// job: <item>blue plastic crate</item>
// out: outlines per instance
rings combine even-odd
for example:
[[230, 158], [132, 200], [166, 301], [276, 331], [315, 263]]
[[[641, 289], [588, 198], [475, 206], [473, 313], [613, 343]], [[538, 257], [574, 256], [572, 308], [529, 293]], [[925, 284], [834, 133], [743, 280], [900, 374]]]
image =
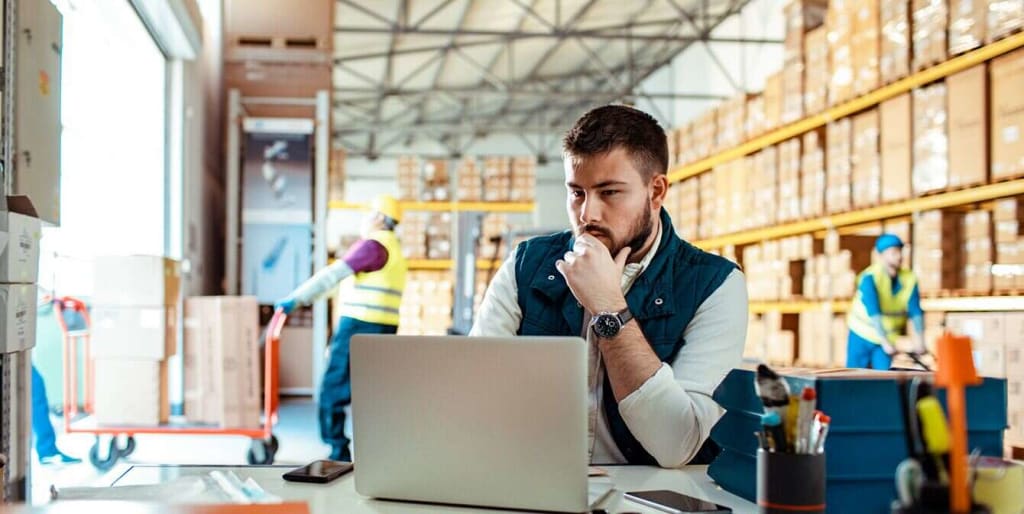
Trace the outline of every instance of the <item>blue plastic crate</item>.
[[[820, 376], [786, 377], [792, 391], [799, 391], [805, 386], [816, 387], [818, 407], [833, 419], [826, 445], [829, 512], [886, 512], [895, 494], [893, 479], [895, 468], [907, 455], [899, 393], [899, 381], [905, 376], [892, 373], [892, 380], [882, 377], [869, 379]], [[756, 459], [757, 441], [752, 433], [760, 427], [759, 419], [764, 410], [753, 388], [754, 371], [734, 369], [716, 391], [714, 397], [727, 410], [710, 435], [724, 450], [709, 467], [708, 474], [725, 489], [753, 501], [756, 494]], [[1003, 432], [1006, 426], [1006, 380], [986, 378], [981, 386], [967, 388], [969, 444], [986, 455], [1001, 455]], [[936, 395], [944, 405], [943, 390]]]

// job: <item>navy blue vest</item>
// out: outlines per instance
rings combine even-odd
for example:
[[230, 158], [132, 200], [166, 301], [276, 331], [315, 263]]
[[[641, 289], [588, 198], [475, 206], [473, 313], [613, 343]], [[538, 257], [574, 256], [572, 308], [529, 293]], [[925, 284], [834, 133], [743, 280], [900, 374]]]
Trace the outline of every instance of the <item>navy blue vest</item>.
[[[683, 333], [699, 307], [737, 266], [728, 260], [699, 250], [677, 236], [667, 213], [663, 208], [660, 214], [662, 233], [656, 254], [648, 267], [635, 281], [626, 296], [627, 303], [648, 342], [661, 361], [671, 363], [685, 343]], [[582, 334], [583, 312], [564, 279], [554, 265], [572, 247], [574, 238], [570, 230], [561, 233], [529, 239], [517, 247], [515, 269], [519, 304], [522, 314], [518, 335], [578, 336]], [[656, 460], [646, 451], [629, 430], [621, 416], [607, 376], [604, 382], [603, 406], [615, 443], [630, 464], [658, 465]], [[718, 451], [711, 439], [690, 463], [708, 463]]]

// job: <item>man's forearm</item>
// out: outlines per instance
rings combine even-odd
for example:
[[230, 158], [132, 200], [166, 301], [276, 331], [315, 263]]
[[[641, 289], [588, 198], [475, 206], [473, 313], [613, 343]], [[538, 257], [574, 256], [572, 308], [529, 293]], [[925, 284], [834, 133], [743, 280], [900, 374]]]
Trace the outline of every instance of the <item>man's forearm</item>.
[[635, 391], [657, 372], [662, 363], [650, 346], [635, 320], [632, 320], [625, 325], [616, 337], [609, 339], [599, 339], [599, 346], [612, 389], [615, 400], [619, 402], [630, 394]]
[[320, 270], [296, 289], [290, 296], [301, 305], [306, 305], [310, 304], [353, 273], [352, 269], [349, 266], [344, 260], [337, 260], [329, 266]]

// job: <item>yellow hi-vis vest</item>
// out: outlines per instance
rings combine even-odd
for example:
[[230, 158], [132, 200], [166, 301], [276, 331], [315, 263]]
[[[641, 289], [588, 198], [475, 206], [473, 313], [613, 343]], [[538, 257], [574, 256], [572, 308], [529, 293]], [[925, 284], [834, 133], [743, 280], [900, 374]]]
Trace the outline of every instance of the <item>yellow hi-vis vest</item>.
[[381, 230], [370, 234], [368, 238], [380, 243], [388, 251], [388, 259], [382, 269], [373, 272], [355, 273], [354, 278], [354, 286], [343, 302], [340, 311], [340, 315], [367, 322], [397, 326], [399, 322], [399, 308], [406, 281], [407, 265], [398, 240], [393, 231]]
[[892, 294], [892, 280], [882, 264], [876, 264], [869, 267], [859, 274], [856, 280], [857, 290], [847, 316], [847, 320], [850, 331], [870, 342], [879, 344], [883, 342], [869, 316], [859, 288], [862, 280], [865, 276], [871, 277], [877, 291], [882, 323], [890, 344], [899, 335], [905, 333], [909, 301], [916, 282], [916, 277], [912, 271], [904, 269], [900, 271], [897, 277], [901, 287], [897, 294]]

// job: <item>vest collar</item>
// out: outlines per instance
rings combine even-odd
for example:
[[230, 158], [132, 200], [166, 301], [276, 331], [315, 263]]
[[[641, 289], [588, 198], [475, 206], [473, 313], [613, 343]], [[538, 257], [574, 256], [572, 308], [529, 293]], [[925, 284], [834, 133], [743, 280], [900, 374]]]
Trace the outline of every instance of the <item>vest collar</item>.
[[[675, 254], [681, 251], [681, 241], [676, 235], [670, 218], [664, 208], [660, 211], [660, 219], [662, 227], [656, 254], [645, 270], [637, 277], [626, 296], [627, 304], [638, 321], [675, 314], [675, 293], [673, 280], [656, 280], [663, 274], [674, 275]], [[582, 308], [572, 295], [565, 280], [554, 263], [573, 247], [574, 238], [570, 231], [565, 231], [562, 245], [555, 244], [528, 286], [556, 304], [561, 304], [562, 315], [575, 333], [582, 333]]]

